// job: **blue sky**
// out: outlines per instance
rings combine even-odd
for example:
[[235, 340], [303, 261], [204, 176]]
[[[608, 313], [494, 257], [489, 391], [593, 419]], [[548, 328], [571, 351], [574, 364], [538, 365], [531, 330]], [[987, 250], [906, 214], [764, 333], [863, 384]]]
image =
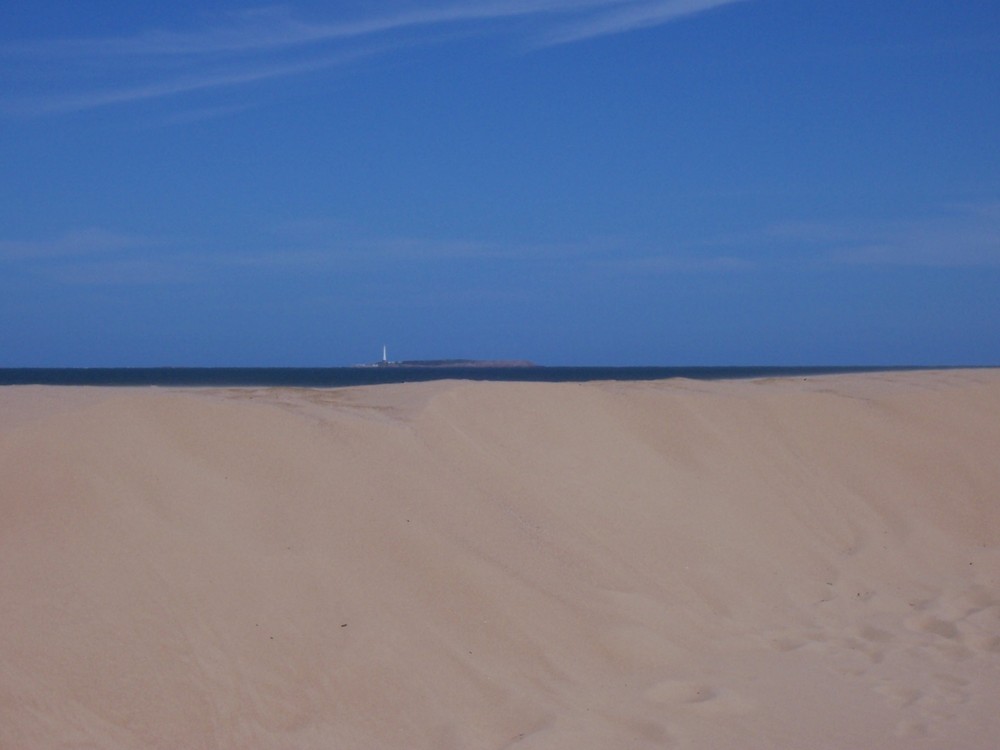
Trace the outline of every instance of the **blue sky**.
[[995, 1], [781, 0], [533, 0], [244, 3], [37, 0], [0, 6], [0, 366], [340, 365], [377, 359], [385, 342], [393, 358], [528, 358], [546, 364], [669, 365], [782, 364], [1000, 364], [1000, 6]]

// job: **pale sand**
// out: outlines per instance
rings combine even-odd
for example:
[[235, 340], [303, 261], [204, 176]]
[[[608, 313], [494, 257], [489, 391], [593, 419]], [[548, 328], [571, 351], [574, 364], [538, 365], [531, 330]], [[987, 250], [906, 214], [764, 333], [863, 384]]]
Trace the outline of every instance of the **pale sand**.
[[764, 381], [571, 384], [439, 383], [333, 390], [0, 388], [0, 746], [6, 750], [65, 748], [500, 749], [734, 748], [996, 748], [1000, 734], [1000, 370], [849, 375]]

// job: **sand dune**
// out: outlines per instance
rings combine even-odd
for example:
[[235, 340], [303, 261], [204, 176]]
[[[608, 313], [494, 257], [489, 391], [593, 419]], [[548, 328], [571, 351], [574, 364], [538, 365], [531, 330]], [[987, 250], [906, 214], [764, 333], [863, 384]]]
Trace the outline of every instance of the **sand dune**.
[[501, 749], [675, 748], [994, 748], [1000, 728], [1000, 370], [970, 370], [724, 382], [541, 384], [444, 382], [333, 390], [0, 388], [0, 746], [6, 750], [61, 748]]

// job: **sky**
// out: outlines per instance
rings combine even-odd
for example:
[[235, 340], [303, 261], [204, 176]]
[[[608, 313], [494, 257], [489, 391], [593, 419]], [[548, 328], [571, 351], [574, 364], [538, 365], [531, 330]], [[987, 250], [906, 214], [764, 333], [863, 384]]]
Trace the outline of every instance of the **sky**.
[[554, 365], [1000, 365], [1000, 5], [994, 0], [429, 0], [260, 2], [169, 0], [35, 0], [0, 4], [0, 367], [185, 366], [336, 366], [378, 360], [387, 344], [390, 359], [513, 358]]

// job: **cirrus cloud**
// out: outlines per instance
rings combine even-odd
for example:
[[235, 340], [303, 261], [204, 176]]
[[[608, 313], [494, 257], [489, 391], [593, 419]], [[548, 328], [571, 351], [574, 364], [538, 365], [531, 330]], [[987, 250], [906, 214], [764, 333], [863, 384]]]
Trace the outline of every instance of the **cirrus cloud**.
[[[383, 56], [415, 44], [440, 44], [443, 31], [481, 37], [516, 33], [533, 48], [566, 44], [668, 23], [746, 0], [494, 0], [490, 2], [395, 4], [397, 9], [339, 18], [307, 17], [286, 6], [248, 9], [228, 13], [198, 16], [187, 29], [145, 29], [120, 37], [28, 40], [0, 45], [0, 58], [9, 76], [25, 94], [0, 96], [0, 111], [10, 116], [37, 116], [72, 112], [176, 96], [195, 91], [217, 90], [294, 77], [355, 63], [361, 58]], [[48, 70], [47, 76], [37, 77], [38, 70]]]

